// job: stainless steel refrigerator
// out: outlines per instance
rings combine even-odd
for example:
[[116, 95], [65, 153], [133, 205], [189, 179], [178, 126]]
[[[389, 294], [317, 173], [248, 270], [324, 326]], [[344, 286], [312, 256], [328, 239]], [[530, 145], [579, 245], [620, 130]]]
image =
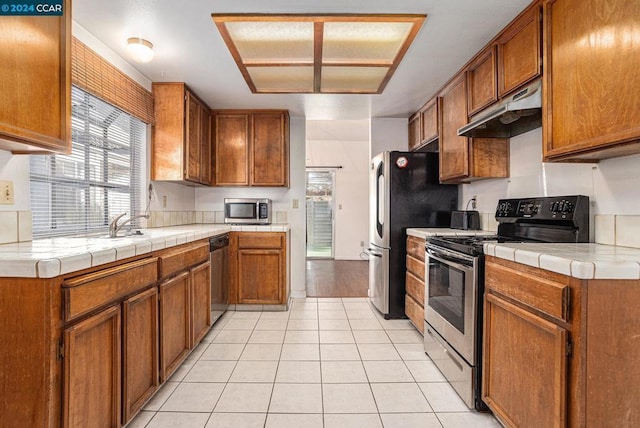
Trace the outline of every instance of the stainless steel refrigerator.
[[392, 151], [378, 154], [372, 160], [370, 166], [370, 185], [369, 274], [369, 295], [376, 308], [387, 318], [405, 318], [406, 232], [406, 228], [421, 227], [449, 227], [452, 210], [457, 209], [457, 185], [439, 185], [439, 172], [438, 153], [421, 153]]

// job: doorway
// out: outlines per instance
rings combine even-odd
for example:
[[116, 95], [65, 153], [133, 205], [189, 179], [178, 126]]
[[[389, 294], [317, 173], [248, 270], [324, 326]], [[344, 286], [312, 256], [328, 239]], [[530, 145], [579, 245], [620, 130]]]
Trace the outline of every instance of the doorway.
[[306, 229], [307, 233], [306, 246], [306, 257], [314, 259], [334, 259], [334, 217], [335, 171], [331, 169], [318, 169], [308, 168], [306, 171]]

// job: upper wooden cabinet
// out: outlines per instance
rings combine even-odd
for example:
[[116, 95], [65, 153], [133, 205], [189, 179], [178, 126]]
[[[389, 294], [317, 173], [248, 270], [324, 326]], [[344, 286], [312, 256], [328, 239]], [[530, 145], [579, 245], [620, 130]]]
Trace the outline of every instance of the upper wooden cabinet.
[[439, 141], [440, 178], [441, 182], [464, 178], [469, 175], [469, 168], [468, 137], [457, 136], [457, 129], [467, 123], [468, 118], [467, 109], [467, 87], [464, 73], [455, 78], [440, 94], [440, 127], [441, 133]]
[[540, 2], [535, 2], [512, 22], [499, 36], [496, 42], [497, 48], [498, 74], [498, 96], [501, 98], [539, 76], [542, 72], [541, 63], [542, 56], [541, 51], [542, 42], [541, 33], [541, 17]]
[[480, 179], [505, 177], [509, 177], [509, 148], [507, 139], [493, 138], [470, 138], [458, 136], [457, 129], [466, 124], [468, 119], [467, 108], [467, 91], [465, 74], [461, 72], [440, 94], [440, 136], [439, 140], [440, 182], [455, 183], [467, 182]]
[[422, 142], [421, 133], [421, 127], [420, 112], [416, 112], [409, 118], [408, 123], [408, 147], [410, 151], [414, 151], [420, 146]]
[[636, 96], [640, 84], [640, 44], [636, 41], [640, 30], [640, 9], [636, 1], [584, 0], [558, 0], [544, 2], [545, 34], [543, 102], [543, 156], [545, 161], [570, 160], [595, 160], [631, 154], [640, 153], [640, 120], [640, 97]]
[[71, 100], [71, 0], [65, 0], [63, 4], [64, 16], [3, 16], [0, 22], [0, 101], [0, 149], [21, 153], [36, 152], [69, 153], [71, 149]]
[[496, 46], [490, 46], [477, 57], [467, 68], [468, 101], [468, 115], [471, 116], [491, 104], [498, 100], [497, 89]]
[[215, 167], [215, 186], [258, 186], [289, 187], [289, 116], [287, 111], [263, 110], [248, 111], [228, 110], [213, 111], [213, 128]]
[[438, 101], [436, 96], [429, 101], [417, 112], [409, 118], [409, 127], [408, 131], [409, 139], [409, 150], [414, 151], [420, 149], [437, 139], [439, 135], [438, 108]]
[[152, 87], [154, 98], [154, 111], [155, 123], [153, 127], [152, 148], [151, 179], [161, 181], [181, 181], [210, 185], [210, 169], [211, 159], [209, 123], [209, 108], [183, 83], [153, 83]]
[[420, 111], [420, 125], [422, 144], [427, 144], [438, 138], [439, 134], [438, 107], [438, 99], [435, 97], [428, 102], [423, 107]]

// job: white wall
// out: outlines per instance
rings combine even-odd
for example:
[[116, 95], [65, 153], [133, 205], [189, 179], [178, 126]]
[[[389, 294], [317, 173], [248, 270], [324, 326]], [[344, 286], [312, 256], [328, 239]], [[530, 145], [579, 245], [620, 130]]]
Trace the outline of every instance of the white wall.
[[335, 205], [334, 258], [338, 260], [359, 260], [363, 249], [360, 244], [368, 245], [368, 183], [369, 141], [311, 141], [307, 140], [307, 149], [306, 154], [307, 166], [343, 166], [335, 172]]
[[640, 155], [636, 155], [604, 160], [599, 163], [589, 164], [563, 163], [542, 163], [542, 136], [541, 127], [526, 133], [512, 138], [510, 144], [510, 178], [485, 180], [460, 186], [459, 208], [464, 209], [467, 202], [473, 195], [477, 195], [477, 209], [481, 212], [494, 212], [498, 199], [512, 197], [556, 196], [578, 194], [589, 196], [591, 203], [591, 215], [600, 214], [636, 215], [640, 213]]
[[[306, 237], [305, 176], [305, 119], [301, 117], [290, 117], [290, 189], [280, 188], [238, 188], [230, 187], [208, 188], [195, 188], [195, 211], [223, 211], [223, 198], [228, 197], [264, 197], [272, 199], [272, 210], [287, 212], [287, 220], [291, 228], [291, 293], [293, 297], [306, 297], [305, 282], [305, 259], [306, 255], [305, 246]], [[293, 199], [298, 199], [298, 208], [293, 208]]]
[[391, 151], [395, 150], [404, 151], [408, 151], [408, 120], [405, 118], [371, 118], [370, 125], [370, 148], [369, 159], [381, 152], [386, 151]]

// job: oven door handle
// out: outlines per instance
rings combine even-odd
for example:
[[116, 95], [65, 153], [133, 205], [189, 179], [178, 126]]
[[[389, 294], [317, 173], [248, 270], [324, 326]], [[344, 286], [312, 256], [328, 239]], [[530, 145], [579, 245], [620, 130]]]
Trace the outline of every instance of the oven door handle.
[[[448, 258], [447, 258], [445, 254], [438, 254], [430, 248], [427, 248], [427, 252], [430, 258], [432, 258], [444, 264], [458, 268], [458, 269], [468, 271], [473, 269], [473, 266], [471, 265], [459, 263], [458, 261]], [[473, 263], [472, 260], [467, 261]], [[464, 262], [467, 262], [465, 259]]]

